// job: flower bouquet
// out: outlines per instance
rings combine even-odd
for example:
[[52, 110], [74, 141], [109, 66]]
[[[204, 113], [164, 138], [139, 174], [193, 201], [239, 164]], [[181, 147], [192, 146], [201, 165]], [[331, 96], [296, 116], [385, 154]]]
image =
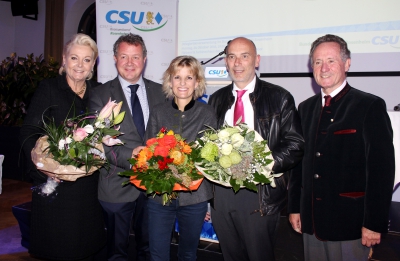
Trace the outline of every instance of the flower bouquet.
[[257, 184], [270, 184], [275, 188], [274, 178], [283, 174], [273, 174], [272, 169], [274, 162], [266, 141], [255, 131], [248, 128], [245, 123], [241, 123], [234, 127], [230, 126], [225, 123], [220, 130], [216, 130], [210, 127], [204, 131], [204, 135], [200, 138], [196, 140], [197, 145], [195, 149], [200, 149], [200, 156], [202, 160], [195, 165], [198, 169], [208, 180], [228, 187], [232, 187], [235, 192], [244, 187], [257, 192]]
[[[38, 139], [31, 153], [32, 160], [35, 164], [38, 170], [53, 174], [57, 179], [70, 181], [74, 181], [78, 178], [92, 174], [98, 169], [107, 163], [102, 143], [108, 146], [123, 144], [123, 142], [115, 137], [120, 135], [118, 123], [119, 125], [125, 116], [125, 112], [120, 112], [122, 101], [118, 104], [110, 99], [104, 108], [99, 113], [91, 114], [84, 114], [70, 119], [66, 119], [60, 126], [56, 126], [53, 119], [49, 119], [48, 123], [43, 119], [45, 135]], [[46, 183], [40, 187], [42, 194], [49, 195], [54, 191], [59, 183], [49, 177]]]
[[162, 128], [155, 138], [149, 139], [146, 143], [146, 147], [139, 152], [135, 157], [129, 160], [132, 166], [131, 170], [119, 173], [122, 176], [130, 176], [130, 180], [123, 184], [133, 183], [136, 187], [146, 190], [146, 194], [161, 194], [163, 198], [163, 206], [177, 196], [176, 191], [193, 191], [198, 189], [204, 177], [196, 170], [195, 162], [199, 157], [199, 150], [192, 150], [192, 144], [188, 144], [179, 134], [174, 134], [173, 130], [167, 131], [167, 128]]

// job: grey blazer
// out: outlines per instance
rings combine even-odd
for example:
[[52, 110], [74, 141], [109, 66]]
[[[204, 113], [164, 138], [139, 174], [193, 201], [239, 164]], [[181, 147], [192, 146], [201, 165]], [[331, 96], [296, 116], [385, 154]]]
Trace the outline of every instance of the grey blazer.
[[[96, 87], [91, 90], [89, 105], [90, 111], [100, 111], [109, 100], [123, 101], [122, 110], [126, 112], [124, 120], [120, 125], [120, 132], [125, 133], [119, 137], [125, 144], [121, 146], [116, 146], [110, 147], [104, 146], [107, 158], [110, 164], [110, 169], [100, 168], [99, 187], [98, 196], [100, 200], [112, 203], [117, 203], [130, 202], [136, 200], [140, 192], [134, 185], [127, 185], [123, 187], [121, 184], [129, 178], [120, 176], [117, 174], [130, 168], [130, 164], [128, 161], [132, 154], [133, 149], [146, 143], [138, 133], [132, 118], [132, 115], [118, 78], [116, 78]], [[147, 79], [143, 79], [145, 84], [150, 113], [155, 105], [166, 101], [165, 95], [163, 94], [161, 85]]]

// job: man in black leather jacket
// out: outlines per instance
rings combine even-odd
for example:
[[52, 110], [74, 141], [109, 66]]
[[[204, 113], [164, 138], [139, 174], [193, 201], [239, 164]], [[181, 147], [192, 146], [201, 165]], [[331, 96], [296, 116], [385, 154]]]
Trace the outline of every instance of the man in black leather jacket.
[[215, 108], [219, 128], [226, 120], [229, 125], [233, 125], [233, 118], [236, 96], [236, 90], [247, 90], [242, 98], [244, 107], [245, 123], [255, 130], [267, 141], [275, 162], [273, 169], [273, 173], [285, 173], [280, 177], [275, 179], [276, 187], [274, 188], [269, 185], [258, 185], [258, 193], [245, 189], [241, 189], [235, 194], [233, 190], [219, 185], [215, 185], [214, 204], [212, 211], [213, 222], [225, 260], [246, 260], [257, 261], [274, 260], [274, 239], [280, 216], [280, 212], [286, 203], [288, 172], [302, 159], [304, 143], [299, 118], [292, 95], [283, 88], [261, 80], [255, 75], [255, 68], [259, 66], [260, 57], [256, 52], [256, 47], [251, 40], [240, 37], [229, 42], [226, 51], [225, 62], [233, 83], [217, 91], [210, 97], [209, 104]]

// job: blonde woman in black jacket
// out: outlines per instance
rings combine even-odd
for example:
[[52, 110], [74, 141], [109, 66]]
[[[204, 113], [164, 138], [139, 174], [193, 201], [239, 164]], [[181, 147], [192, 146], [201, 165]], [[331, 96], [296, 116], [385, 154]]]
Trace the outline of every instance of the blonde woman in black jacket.
[[[198, 133], [203, 130], [208, 126], [216, 127], [216, 118], [213, 109], [209, 105], [195, 100], [200, 97], [205, 93], [205, 79], [203, 70], [200, 64], [194, 57], [188, 56], [179, 56], [173, 60], [163, 76], [163, 91], [171, 98], [171, 102], [162, 103], [155, 107], [150, 116], [146, 132], [146, 138], [154, 138], [163, 126], [175, 133], [179, 134], [189, 142], [194, 140], [198, 137]], [[179, 239], [178, 260], [196, 261], [196, 253], [202, 227], [207, 210], [208, 200], [213, 197], [212, 188], [210, 183], [204, 179], [198, 190], [191, 192], [178, 192], [178, 198], [173, 200], [169, 205], [162, 206], [162, 196], [157, 196], [149, 199], [148, 205], [149, 217], [149, 234], [151, 259], [154, 261], [169, 260], [170, 256], [170, 245], [172, 229], [176, 218], [177, 218], [180, 232]]]
[[[29, 252], [32, 256], [49, 260], [78, 260], [90, 258], [104, 246], [106, 242], [104, 225], [101, 207], [97, 198], [98, 173], [89, 176], [80, 178], [74, 182], [64, 181], [59, 184], [55, 192], [51, 195], [46, 197], [38, 194], [35, 189], [32, 193], [32, 201]], [[28, 161], [29, 173], [33, 180], [34, 187], [45, 183], [49, 174], [37, 170], [31, 159], [30, 153], [41, 133], [43, 124], [42, 119], [53, 118], [57, 125], [62, 123], [65, 119], [86, 113], [88, 109], [89, 90], [100, 83], [90, 80], [98, 53], [97, 45], [89, 36], [82, 34], [77, 34], [64, 46], [63, 57], [63, 63], [58, 77], [44, 80], [40, 83], [33, 97], [20, 133], [20, 140], [23, 145], [23, 151]]]

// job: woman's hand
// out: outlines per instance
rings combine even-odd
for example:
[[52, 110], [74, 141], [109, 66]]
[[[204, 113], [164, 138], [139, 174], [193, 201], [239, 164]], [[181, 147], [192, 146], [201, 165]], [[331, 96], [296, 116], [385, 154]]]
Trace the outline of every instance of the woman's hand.
[[141, 150], [145, 148], [145, 146], [139, 146], [135, 148], [132, 153], [132, 158], [136, 156]]
[[206, 212], [206, 217], [205, 215], [204, 221], [209, 222], [211, 219], [211, 214], [208, 212]]
[[61, 180], [57, 178], [56, 174], [43, 170], [40, 170], [41, 172], [45, 174], [52, 179], [59, 183], [61, 182]]

